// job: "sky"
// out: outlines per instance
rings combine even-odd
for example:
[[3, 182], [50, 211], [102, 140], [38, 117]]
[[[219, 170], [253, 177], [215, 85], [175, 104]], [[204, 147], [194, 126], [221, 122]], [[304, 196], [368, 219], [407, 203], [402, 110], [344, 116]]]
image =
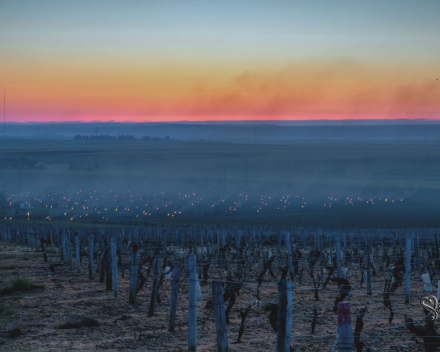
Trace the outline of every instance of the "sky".
[[59, 0], [0, 0], [0, 91], [6, 91], [6, 120], [10, 122], [47, 121], [150, 121], [371, 119], [440, 119], [440, 1], [436, 0], [298, 1], [225, 0], [221, 1], [165, 0], [150, 1], [112, 0], [75, 1]]

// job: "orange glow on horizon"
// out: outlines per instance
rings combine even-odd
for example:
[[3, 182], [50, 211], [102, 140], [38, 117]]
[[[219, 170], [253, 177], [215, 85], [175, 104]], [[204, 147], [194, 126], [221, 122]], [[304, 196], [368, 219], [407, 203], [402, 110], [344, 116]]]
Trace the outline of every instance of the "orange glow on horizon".
[[69, 61], [52, 67], [41, 63], [24, 67], [9, 62], [10, 69], [4, 73], [7, 90], [7, 122], [115, 121], [122, 122], [226, 121], [254, 120], [258, 121], [301, 120], [392, 119], [440, 119], [440, 83], [431, 76], [431, 67], [411, 67], [395, 69], [384, 65], [364, 64], [349, 61], [323, 62], [297, 62], [276, 70], [257, 66], [247, 70], [237, 64], [225, 68], [217, 64], [201, 66], [187, 64], [163, 66], [156, 64], [148, 66], [137, 63], [127, 67], [120, 67], [107, 64], [94, 70], [88, 65], [69, 67]]

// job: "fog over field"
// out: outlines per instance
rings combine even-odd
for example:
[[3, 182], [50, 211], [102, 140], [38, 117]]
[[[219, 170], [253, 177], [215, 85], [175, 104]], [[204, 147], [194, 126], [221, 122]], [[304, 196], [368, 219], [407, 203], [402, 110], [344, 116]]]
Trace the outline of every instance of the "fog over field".
[[[119, 199], [135, 196], [137, 205], [128, 211], [112, 214], [111, 218], [140, 221], [169, 217], [173, 220], [185, 218], [257, 219], [267, 221], [266, 216], [276, 216], [284, 221], [295, 217], [296, 221], [317, 214], [313, 220], [317, 225], [321, 216], [327, 220], [337, 213], [339, 219], [358, 219], [370, 223], [376, 215], [385, 227], [392, 212], [399, 212], [401, 221], [422, 226], [423, 222], [433, 223], [438, 207], [437, 199], [440, 191], [440, 124], [399, 124], [391, 121], [366, 125], [359, 122], [346, 125], [343, 121], [327, 122], [325, 127], [315, 123], [282, 123], [132, 124], [107, 123], [39, 124], [36, 128], [26, 124], [6, 126], [10, 136], [0, 144], [0, 188], [10, 199], [7, 214], [16, 214], [17, 205], [27, 200], [35, 208], [49, 208], [29, 215], [39, 219], [50, 218], [71, 219], [84, 221], [84, 217], [107, 221], [98, 208], [130, 209]], [[77, 197], [78, 192], [102, 194], [96, 200], [96, 213], [76, 210], [68, 201], [62, 206], [74, 211], [69, 215], [58, 204], [47, 202], [54, 196], [69, 199]], [[49, 130], [53, 139], [42, 139]], [[142, 198], [151, 201], [150, 205], [142, 204]], [[86, 136], [86, 139], [73, 139], [75, 135]], [[34, 130], [33, 139], [25, 134]], [[274, 200], [285, 202], [281, 207]]]

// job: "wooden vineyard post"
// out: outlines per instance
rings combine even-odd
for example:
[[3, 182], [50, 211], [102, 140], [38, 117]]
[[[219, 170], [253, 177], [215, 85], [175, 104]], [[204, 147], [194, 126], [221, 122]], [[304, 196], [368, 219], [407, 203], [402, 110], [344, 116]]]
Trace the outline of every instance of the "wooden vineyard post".
[[199, 281], [197, 270], [196, 272], [196, 285], [197, 297], [197, 301], [201, 301], [203, 300], [200, 284], [200, 279]]
[[72, 248], [72, 244], [70, 238], [70, 236], [69, 235], [67, 241], [68, 253], [70, 269], [73, 271], [73, 265]]
[[439, 258], [438, 256], [438, 261], [440, 261], [440, 245], [439, 234], [437, 233], [435, 234], [436, 238], [437, 247]]
[[184, 248], [185, 242], [185, 236], [184, 231], [180, 231], [181, 243], [182, 248]]
[[107, 248], [106, 248], [103, 240], [101, 240], [101, 249], [102, 251], [100, 260], [99, 265], [99, 282], [102, 283], [105, 281], [105, 259]]
[[[33, 235], [33, 244], [35, 248], [36, 251], [38, 251], [38, 244], [37, 235], [35, 232]], [[12, 242], [12, 239], [11, 240]]]
[[217, 257], [218, 259], [217, 261], [219, 264], [220, 260], [220, 234], [218, 229], [217, 231]]
[[294, 271], [292, 261], [292, 251], [290, 239], [290, 233], [288, 230], [286, 233], [285, 241], [286, 239], [286, 244], [288, 255], [288, 267], [291, 278], [292, 280], [294, 277]]
[[277, 273], [279, 274], [281, 271], [281, 234], [282, 233], [278, 232], [278, 238], [277, 255]]
[[329, 257], [331, 262], [333, 262], [333, 237], [330, 233], [330, 235], [328, 235], [328, 239], [329, 245], [328, 243], [330, 253], [330, 257]]
[[116, 244], [116, 240], [115, 238], [111, 238], [111, 257], [112, 273], [113, 289], [114, 297], [118, 297], [118, 282], [117, 267], [117, 263]]
[[73, 266], [72, 251], [71, 247], [70, 236], [65, 236], [65, 242], [67, 261], [67, 265], [69, 266], [70, 270], [73, 270]]
[[338, 352], [351, 352], [353, 343], [351, 325], [350, 303], [345, 301], [338, 303], [338, 326], [337, 330], [338, 334]]
[[[249, 243], [247, 243], [246, 242], [245, 247], [247, 251], [247, 264], [248, 262], [250, 266], [252, 261], [252, 259], [251, 258], [253, 250], [254, 244], [254, 236], [249, 236]], [[249, 231], [248, 234], [250, 235]]]
[[438, 282], [438, 288], [437, 297], [437, 301], [440, 301], [440, 279]]
[[277, 327], [277, 331], [276, 352], [290, 352], [290, 346], [292, 323], [292, 284], [290, 280], [281, 279], [278, 283], [278, 304]]
[[418, 231], [414, 240], [415, 244], [416, 258], [416, 269], [418, 272], [419, 268], [419, 238]]
[[167, 232], [166, 229], [163, 233], [163, 240], [164, 246], [166, 249], [167, 245]]
[[106, 237], [105, 243], [107, 248], [106, 252], [106, 256], [104, 257], [104, 261], [106, 277], [106, 290], [111, 291], [113, 286], [112, 281], [112, 259], [111, 248], [109, 244], [108, 238]]
[[[360, 243], [360, 235], [358, 231], [357, 238], [358, 250], [360, 251], [361, 248]], [[358, 259], [360, 260], [360, 256]]]
[[343, 235], [343, 261], [344, 265], [346, 265], [347, 257], [346, 259], [347, 253], [347, 240], [345, 232]]
[[223, 289], [220, 281], [212, 281], [212, 285], [213, 301], [215, 317], [216, 330], [218, 347], [218, 352], [228, 352], [228, 343], [226, 323], [224, 304], [223, 295]]
[[405, 303], [409, 305], [410, 285], [411, 263], [411, 238], [408, 233], [406, 235], [405, 258]]
[[178, 294], [180, 283], [180, 279], [182, 262], [180, 261], [176, 261], [174, 262], [173, 273], [172, 286], [170, 302], [170, 307], [169, 322], [168, 331], [170, 332], [174, 332], [175, 320], [177, 306]]
[[137, 287], [138, 271], [138, 245], [136, 242], [132, 244], [131, 267], [130, 279], [129, 292], [129, 303], [131, 304], [135, 304], [136, 302], [136, 291]]
[[[62, 249], [61, 254], [62, 254], [62, 258], [65, 264], [67, 265], [68, 262], [66, 245], [66, 236], [64, 230], [61, 236]], [[28, 231], [28, 235], [29, 237], [29, 233]]]
[[320, 258], [319, 256], [320, 264], [320, 271], [319, 286], [317, 287], [321, 287], [321, 283], [323, 279], [324, 275], [323, 255], [323, 244], [322, 246], [323, 241], [322, 230], [320, 230], [319, 233], [318, 237], [319, 241], [319, 246]]
[[151, 292], [150, 303], [149, 307], [148, 316], [149, 317], [153, 316], [156, 297], [157, 296], [158, 284], [159, 266], [160, 256], [156, 254], [154, 262], [153, 275], [152, 287]]
[[197, 347], [197, 304], [196, 297], [197, 293], [196, 288], [197, 281], [196, 272], [196, 255], [190, 255], [188, 260], [189, 278], [189, 315], [188, 338], [188, 351], [196, 351]]
[[[63, 246], [61, 244], [60, 236], [58, 228], [55, 228], [55, 234], [56, 234], [54, 243], [58, 244], [58, 251], [60, 256], [62, 256], [62, 248]], [[24, 239], [24, 244], [26, 241], [24, 231], [22, 234]]]
[[336, 249], [337, 268], [337, 272], [338, 278], [342, 278], [342, 274], [341, 257], [341, 245], [340, 236], [341, 235], [337, 234], [335, 239]]
[[92, 280], [93, 280], [94, 276], [94, 243], [93, 234], [90, 234], [88, 239], [89, 249], [89, 279]]
[[222, 247], [225, 247], [226, 246], [227, 234], [227, 230], [222, 230]]
[[75, 236], [75, 242], [76, 256], [76, 260], [77, 274], [80, 274], [80, 253], [79, 236], [77, 233]]
[[370, 244], [370, 242], [367, 234], [366, 241], [366, 268], [367, 276], [366, 274], [367, 286], [367, 295], [372, 295], [372, 280], [371, 263]]

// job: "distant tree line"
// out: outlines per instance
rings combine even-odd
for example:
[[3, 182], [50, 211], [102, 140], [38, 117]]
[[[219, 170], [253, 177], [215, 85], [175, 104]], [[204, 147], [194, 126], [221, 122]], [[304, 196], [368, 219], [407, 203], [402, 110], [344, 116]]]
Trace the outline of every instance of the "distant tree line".
[[165, 138], [155, 137], [145, 136], [141, 139], [143, 140], [150, 141], [172, 141], [175, 139], [168, 137], [170, 136], [163, 137]]
[[74, 140], [106, 140], [104, 141], [110, 140], [114, 141], [115, 140], [133, 140], [154, 141], [174, 141], [174, 139], [167, 136], [163, 138], [146, 136], [142, 137], [142, 139], [135, 138], [133, 135], [121, 135], [117, 136], [103, 135], [97, 135], [99, 136], [93, 135], [88, 136], [86, 135], [80, 135], [78, 134], [73, 137]]

